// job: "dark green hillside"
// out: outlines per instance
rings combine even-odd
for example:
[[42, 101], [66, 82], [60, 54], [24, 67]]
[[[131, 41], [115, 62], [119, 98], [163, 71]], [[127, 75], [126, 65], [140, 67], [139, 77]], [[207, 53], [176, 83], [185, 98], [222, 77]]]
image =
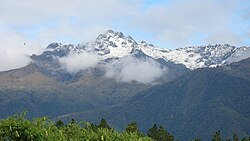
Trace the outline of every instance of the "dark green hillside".
[[246, 79], [250, 81], [250, 58], [246, 59], [245, 59], [239, 62], [236, 62], [229, 65], [225, 67], [224, 66], [224, 71], [227, 71], [229, 75], [240, 77], [244, 79]]
[[126, 106], [118, 114], [113, 117], [110, 121], [119, 128], [123, 128], [123, 125], [132, 121], [137, 121], [144, 132], [149, 126], [150, 128], [152, 122], [155, 123], [161, 124], [169, 128], [172, 133], [173, 133], [182, 140], [191, 139], [197, 137], [207, 140], [212, 133], [220, 129], [223, 134], [227, 137], [234, 133], [237, 133], [242, 136], [250, 134], [250, 82], [248, 77], [243, 78], [235, 75], [237, 69], [241, 73], [240, 76], [245, 76], [250, 70], [245, 69], [245, 59], [243, 63], [239, 62], [237, 68], [233, 68], [233, 72], [224, 68], [202, 69], [196, 70], [181, 77], [172, 82], [160, 86], [156, 86], [140, 93], [140, 94], [129, 100]]
[[14, 70], [4, 72], [0, 72], [0, 118], [7, 117], [8, 115], [23, 111], [26, 108], [29, 112], [30, 117], [35, 117], [42, 116], [46, 115], [52, 117], [56, 117], [67, 114], [78, 112], [87, 111], [93, 109], [97, 107], [101, 107], [118, 104], [122, 103], [140, 91], [149, 87], [145, 85], [136, 83], [118, 83], [113, 79], [108, 79], [103, 76], [96, 76], [86, 73], [82, 72], [84, 75], [76, 81], [76, 80], [69, 83], [64, 83], [46, 75], [42, 71], [41, 73], [40, 67], [35, 64], [31, 64], [26, 67]]
[[0, 104], [1, 108], [0, 117], [6, 117], [13, 114], [14, 113], [20, 112], [26, 109], [30, 112], [29, 117], [36, 117], [48, 115], [48, 116], [53, 117], [60, 115], [69, 113], [73, 111], [76, 112], [82, 111], [82, 109], [86, 109], [87, 110], [95, 108], [95, 106], [82, 97], [76, 94], [76, 95], [63, 94], [59, 92], [54, 91], [56, 92], [51, 91], [50, 93], [47, 93], [43, 91], [18, 90], [17, 90], [1, 90], [0, 93]]
[[152, 126], [153, 122], [168, 128], [170, 132], [174, 134], [179, 140], [187, 140], [199, 137], [204, 140], [209, 140], [211, 135], [216, 131], [220, 130], [224, 138], [228, 138], [235, 133], [242, 137], [250, 134], [250, 84], [249, 77], [250, 71], [249, 66], [250, 59], [247, 59], [240, 62], [234, 63], [229, 66], [214, 68], [208, 68], [195, 70], [180, 77], [169, 83], [152, 87], [147, 90], [141, 92], [127, 101], [127, 103], [118, 106], [106, 107], [96, 110], [91, 110], [87, 112], [80, 112], [58, 118], [61, 119], [68, 120], [72, 117], [78, 119], [86, 119], [89, 121], [97, 122], [101, 117], [105, 117], [116, 129], [124, 130], [126, 124], [136, 121], [141, 130], [146, 133], [148, 128]]

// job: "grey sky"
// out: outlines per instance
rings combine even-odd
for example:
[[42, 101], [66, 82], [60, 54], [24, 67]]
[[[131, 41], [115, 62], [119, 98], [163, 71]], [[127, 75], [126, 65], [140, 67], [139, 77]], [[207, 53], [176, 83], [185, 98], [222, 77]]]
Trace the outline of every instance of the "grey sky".
[[[5, 64], [3, 63], [7, 61], [2, 61], [2, 68], [0, 65], [0, 70], [5, 70], [17, 66], [29, 63], [29, 61], [25, 61], [18, 63], [19, 60], [26, 60], [27, 54], [37, 53], [51, 42], [62, 42], [63, 44], [74, 43], [82, 43], [90, 40], [94, 40], [99, 34], [104, 32], [109, 29], [120, 31], [125, 33], [125, 35], [130, 35], [138, 41], [144, 40], [155, 45], [171, 49], [192, 45], [200, 45], [226, 43], [237, 46], [246, 45], [250, 45], [250, 37], [249, 39], [250, 27], [249, 11], [250, 4], [249, 0], [163, 0], [156, 0], [152, 1], [148, 0], [93, 0], [89, 1], [85, 0], [24, 0], [20, 2], [19, 0], [0, 0], [0, 52], [9, 52], [14, 50], [16, 52], [6, 54], [5, 57], [0, 56], [0, 60], [8, 60], [12, 62]], [[20, 58], [15, 57], [13, 54], [22, 54]], [[13, 64], [10, 68], [7, 64]], [[27, 43], [24, 48], [23, 43]]]

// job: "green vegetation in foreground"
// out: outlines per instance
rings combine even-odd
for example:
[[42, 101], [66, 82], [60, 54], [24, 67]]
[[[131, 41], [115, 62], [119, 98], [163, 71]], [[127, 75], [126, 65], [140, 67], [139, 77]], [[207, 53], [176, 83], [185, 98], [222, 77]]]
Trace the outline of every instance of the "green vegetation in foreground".
[[[40, 118], [36, 118], [33, 120], [27, 120], [25, 111], [23, 114], [17, 115], [12, 116], [5, 119], [0, 120], [0, 141], [175, 141], [174, 136], [169, 133], [161, 126], [157, 127], [156, 123], [148, 131], [148, 135], [146, 136], [139, 132], [137, 125], [135, 122], [130, 123], [124, 131], [120, 133], [111, 128], [108, 124], [105, 119], [101, 119], [100, 123], [99, 125], [95, 125], [91, 123], [85, 122], [78, 122], [72, 119], [70, 123], [65, 125], [62, 121], [55, 122], [50, 120], [46, 117]], [[222, 141], [220, 134], [220, 132], [216, 132], [212, 137], [212, 141]], [[233, 141], [239, 141], [241, 140], [235, 134], [233, 137]], [[250, 138], [243, 138], [241, 141], [246, 141], [250, 141]], [[195, 141], [200, 141], [200, 139], [195, 139]]]
[[21, 115], [15, 115], [7, 118], [0, 121], [0, 141], [12, 141], [10, 140], [18, 141], [138, 141], [152, 141], [150, 137], [142, 136], [138, 131], [132, 132], [125, 132], [120, 133], [110, 128], [104, 118], [99, 125], [94, 125], [90, 123], [86, 122], [77, 122], [73, 120], [68, 125], [64, 125], [62, 121], [54, 122], [50, 120], [46, 117], [42, 118], [37, 118], [31, 121], [26, 118], [26, 114], [22, 113]]

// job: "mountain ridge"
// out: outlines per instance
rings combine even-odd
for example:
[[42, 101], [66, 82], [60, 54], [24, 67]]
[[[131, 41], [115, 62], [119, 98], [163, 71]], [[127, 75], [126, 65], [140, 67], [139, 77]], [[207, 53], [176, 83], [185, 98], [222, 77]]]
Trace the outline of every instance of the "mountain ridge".
[[[210, 67], [214, 67], [228, 64], [239, 61], [246, 58], [250, 57], [250, 47], [243, 46], [239, 47], [232, 46], [228, 44], [220, 44], [201, 46], [192, 46], [180, 48], [172, 50], [155, 46], [144, 41], [138, 43], [130, 36], [126, 36], [121, 32], [116, 32], [112, 30], [109, 30], [104, 33], [98, 36], [95, 41], [90, 42], [80, 45], [81, 44], [75, 45], [71, 44], [67, 45], [63, 45], [59, 43], [53, 43], [49, 44], [45, 53], [53, 51], [55, 56], [62, 57], [66, 55], [70, 52], [74, 52], [79, 53], [84, 51], [93, 53], [99, 55], [101, 60], [108, 60], [120, 58], [131, 55], [136, 51], [140, 51], [149, 56], [155, 59], [163, 59], [168, 62], [172, 62], [176, 64], [181, 64], [192, 70], [199, 68]], [[56, 54], [56, 52], [61, 52], [61, 54]]]

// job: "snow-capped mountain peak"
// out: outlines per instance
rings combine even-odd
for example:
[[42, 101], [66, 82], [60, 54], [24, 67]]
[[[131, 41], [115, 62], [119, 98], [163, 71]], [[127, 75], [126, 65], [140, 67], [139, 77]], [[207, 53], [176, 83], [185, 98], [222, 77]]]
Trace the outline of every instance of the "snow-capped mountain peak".
[[[168, 62], [172, 62], [176, 64], [181, 64], [185, 65], [188, 69], [194, 69], [206, 67], [214, 67], [231, 63], [239, 61], [246, 58], [250, 57], [250, 47], [239, 47], [231, 46], [227, 44], [222, 44], [202, 46], [193, 46], [175, 49], [176, 50], [170, 50], [165, 48], [161, 48], [147, 43], [146, 41], [142, 41], [138, 43], [130, 36], [125, 36], [122, 32], [118, 32], [111, 30], [109, 30], [104, 33], [99, 35], [96, 40], [82, 45], [75, 45], [71, 44], [67, 45], [63, 45], [59, 43], [51, 43], [47, 48], [45, 53], [46, 55], [51, 54], [61, 57], [68, 54], [70, 51], [77, 52], [83, 52], [81, 51], [91, 52], [99, 55], [102, 61], [103, 60], [115, 58], [120, 58], [138, 53], [143, 54], [155, 59], [163, 59]], [[48, 53], [49, 50], [53, 53]]]
[[224, 45], [218, 45], [198, 46], [194, 46], [182, 48], [177, 49], [167, 53], [165, 57], [167, 58], [165, 59], [178, 63], [183, 64], [188, 68], [193, 69], [205, 67], [213, 67], [225, 64], [225, 61], [234, 53], [235, 49], [238, 49], [236, 47], [226, 44]]
[[123, 57], [130, 54], [131, 51], [139, 45], [137, 43], [132, 37], [128, 36], [124, 36], [123, 33], [119, 32], [116, 32], [112, 30], [109, 30], [104, 33], [105, 34], [100, 34], [96, 39], [94, 42], [87, 43], [88, 48], [94, 52], [102, 56], [105, 56], [106, 58], [113, 57]]

